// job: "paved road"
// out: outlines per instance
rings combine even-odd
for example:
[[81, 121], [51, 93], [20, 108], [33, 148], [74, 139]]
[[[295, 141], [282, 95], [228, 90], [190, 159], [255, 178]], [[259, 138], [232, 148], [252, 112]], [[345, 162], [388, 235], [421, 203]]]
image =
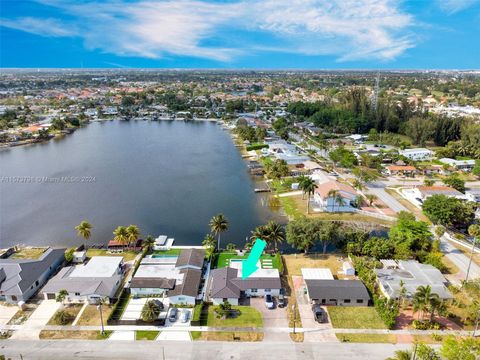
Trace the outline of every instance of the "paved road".
[[377, 181], [378, 182], [372, 182], [367, 184], [369, 192], [374, 194], [381, 200], [389, 207], [394, 211], [398, 213], [398, 212], [403, 211], [409, 211], [405, 207], [392, 196], [385, 191], [385, 184], [381, 182]]
[[[464, 275], [466, 274], [469, 262], [469, 257], [463, 253], [453, 245], [442, 235], [441, 242], [441, 249], [446, 255], [460, 270]], [[473, 260], [470, 269], [469, 279], [480, 278], [480, 266], [476, 264]]]
[[264, 359], [287, 360], [315, 359], [356, 360], [382, 360], [393, 355], [396, 350], [411, 347], [409, 345], [373, 344], [333, 343], [309, 343], [275, 342], [271, 343], [197, 342], [179, 342], [145, 341], [73, 341], [69, 340], [61, 341], [50, 341], [32, 340], [28, 341], [14, 340], [0, 341], [0, 353], [13, 360], [20, 359], [20, 353], [24, 360], [78, 359], [85, 360], [99, 359], [134, 360], [166, 359], [171, 360], [184, 359], [201, 360], [224, 359], [233, 360]]

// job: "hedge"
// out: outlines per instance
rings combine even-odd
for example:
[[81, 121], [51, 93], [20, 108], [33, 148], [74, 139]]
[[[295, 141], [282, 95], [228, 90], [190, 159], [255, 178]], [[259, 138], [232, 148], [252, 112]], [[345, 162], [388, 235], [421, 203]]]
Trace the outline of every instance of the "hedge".
[[248, 145], [246, 148], [247, 151], [256, 150], [264, 148], [268, 148], [270, 146], [267, 144], [251, 144], [253, 145]]

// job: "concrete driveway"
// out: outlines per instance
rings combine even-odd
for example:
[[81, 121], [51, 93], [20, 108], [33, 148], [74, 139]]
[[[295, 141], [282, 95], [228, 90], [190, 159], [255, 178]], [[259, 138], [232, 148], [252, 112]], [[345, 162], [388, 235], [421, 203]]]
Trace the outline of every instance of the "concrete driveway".
[[189, 331], [163, 331], [157, 336], [156, 340], [159, 341], [163, 340], [168, 341], [192, 341]]
[[6, 325], [19, 309], [17, 306], [12, 306], [0, 305], [0, 326]]
[[43, 300], [38, 307], [24, 324], [20, 330], [14, 332], [11, 338], [13, 339], [17, 339], [34, 340], [39, 338], [39, 334], [43, 327], [47, 324], [50, 319], [61, 306], [62, 305], [54, 300]]
[[135, 340], [135, 331], [114, 331], [110, 336], [108, 339], [108, 340], [117, 341], [122, 340], [120, 341], [126, 340], [130, 341]]
[[[274, 309], [268, 309], [265, 307], [264, 298], [250, 298], [250, 306], [256, 309], [262, 314], [263, 320], [263, 324], [264, 328], [283, 328], [288, 327], [288, 320], [287, 316], [286, 307], [280, 308], [276, 305]], [[287, 341], [290, 339], [288, 333], [276, 332], [264, 332], [264, 341]], [[287, 300], [287, 307], [288, 305], [288, 298]], [[277, 305], [277, 302], [274, 303]]]
[[385, 185], [381, 182], [372, 182], [366, 184], [369, 192], [375, 195], [388, 206], [392, 210], [397, 213], [401, 211], [409, 211], [405, 207], [392, 196], [385, 191]]

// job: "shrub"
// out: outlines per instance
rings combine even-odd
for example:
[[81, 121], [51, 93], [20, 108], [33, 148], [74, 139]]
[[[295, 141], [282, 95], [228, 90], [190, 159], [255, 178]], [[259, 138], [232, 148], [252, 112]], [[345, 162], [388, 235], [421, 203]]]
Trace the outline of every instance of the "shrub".
[[253, 145], [248, 145], [246, 148], [247, 152], [248, 151], [256, 150], [264, 148], [268, 148], [270, 146], [267, 144], [251, 144]]
[[145, 304], [141, 312], [141, 317], [143, 321], [147, 322], [151, 322], [155, 321], [158, 317], [161, 311], [162, 307], [157, 300], [150, 300], [145, 303]]
[[67, 310], [58, 310], [54, 316], [54, 322], [60, 325], [66, 325], [72, 321], [74, 320], [74, 316], [66, 311]]

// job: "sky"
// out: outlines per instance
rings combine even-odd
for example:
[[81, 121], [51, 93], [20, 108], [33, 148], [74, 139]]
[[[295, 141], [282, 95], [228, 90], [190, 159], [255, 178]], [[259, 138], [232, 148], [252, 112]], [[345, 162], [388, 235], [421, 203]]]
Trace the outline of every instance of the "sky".
[[480, 69], [480, 0], [195, 0], [0, 0], [0, 68], [159, 68], [296, 69]]

